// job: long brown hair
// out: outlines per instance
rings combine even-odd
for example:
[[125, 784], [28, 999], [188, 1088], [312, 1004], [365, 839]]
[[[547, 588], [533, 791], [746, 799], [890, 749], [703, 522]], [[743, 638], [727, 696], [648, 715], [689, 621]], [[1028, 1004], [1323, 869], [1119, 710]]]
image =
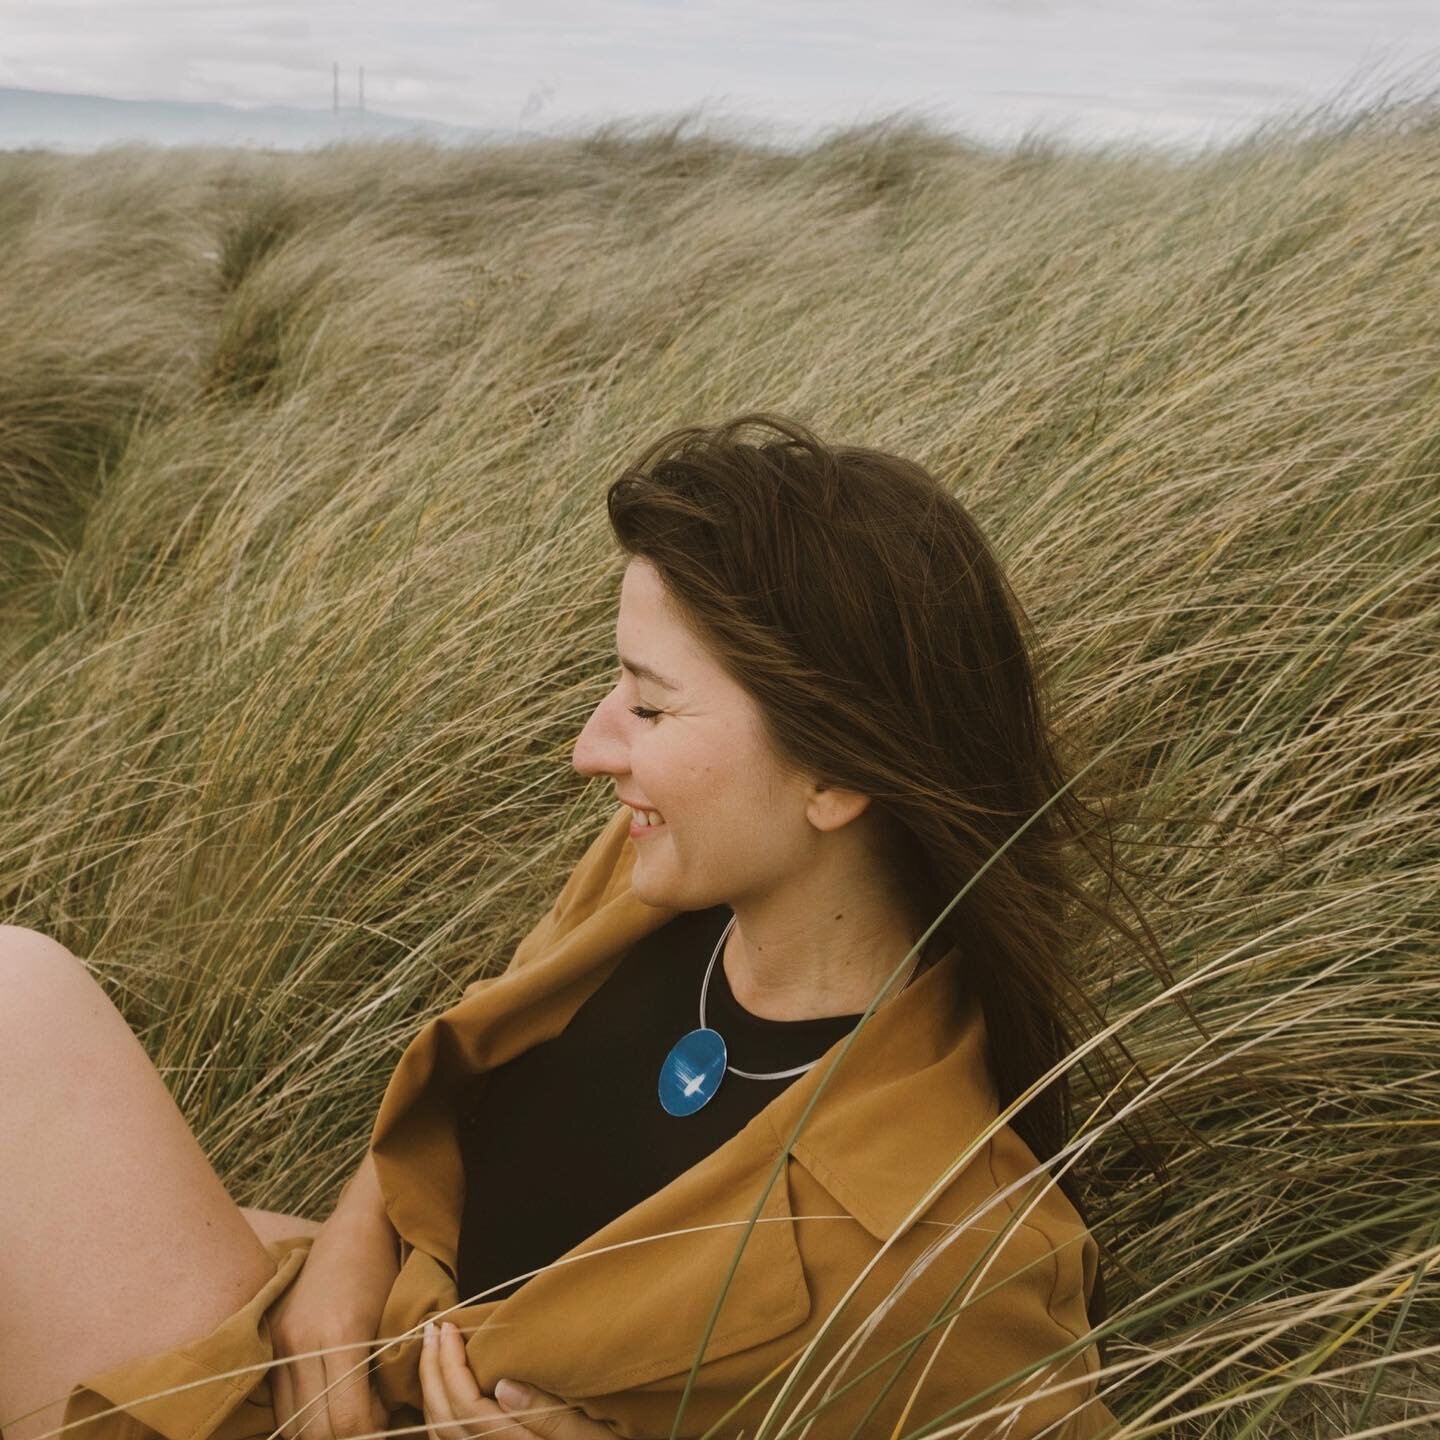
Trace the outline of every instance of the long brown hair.
[[[1003, 1107], [1069, 1052], [1077, 1020], [1098, 1012], [1073, 973], [1076, 904], [1135, 939], [1133, 928], [1076, 882], [1070, 857], [1077, 844], [1113, 873], [1114, 843], [1095, 844], [1096, 815], [1067, 782], [1039, 677], [1028, 620], [989, 544], [965, 506], [920, 464], [877, 449], [822, 444], [803, 424], [768, 413], [746, 413], [715, 427], [682, 426], [649, 445], [606, 491], [609, 520], [623, 552], [654, 564], [681, 613], [721, 666], [754, 698], [775, 751], [800, 772], [868, 796], [889, 835], [895, 881], [931, 921], [1005, 841], [1011, 842], [939, 927], [922, 965], [955, 948], [985, 1012], [991, 1068]], [[1043, 1164], [1069, 1139], [1072, 1121], [1068, 1075], [1062, 1074], [1015, 1114], [1011, 1124]], [[1081, 1187], [1072, 1167], [1057, 1182], [1082, 1216]], [[1092, 1325], [1107, 1313], [1099, 1276], [1089, 1303]], [[756, 443], [743, 437], [748, 425], [776, 432]]]

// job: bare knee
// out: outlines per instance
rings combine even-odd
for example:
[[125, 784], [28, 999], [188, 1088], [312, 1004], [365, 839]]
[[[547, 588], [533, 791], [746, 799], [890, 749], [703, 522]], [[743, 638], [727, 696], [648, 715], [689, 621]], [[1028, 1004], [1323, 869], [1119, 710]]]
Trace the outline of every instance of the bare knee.
[[80, 963], [66, 947], [44, 933], [25, 926], [9, 924], [0, 924], [0, 957], [19, 956], [37, 956], [66, 957], [74, 963]]
[[[74, 1382], [143, 1355], [156, 1354], [210, 1332], [275, 1274], [274, 1263], [236, 1208], [138, 1039], [83, 963], [55, 940], [22, 926], [0, 926], [0, 1095], [0, 1229], [5, 1313], [0, 1322], [0, 1419], [31, 1408], [48, 1396], [63, 1395]], [[95, 1317], [124, 1316], [124, 1323], [95, 1323]]]
[[31, 1030], [81, 997], [104, 994], [83, 962], [59, 942], [38, 931], [17, 925], [0, 925], [0, 1022], [7, 1017], [15, 1024]]
[[[129, 1054], [132, 1059], [145, 1053], [124, 1018], [87, 966], [62, 944], [43, 933], [20, 926], [0, 925], [0, 1090], [15, 1093], [20, 1086], [37, 1108], [44, 1093], [52, 1110], [84, 1098], [75, 1092], [76, 1085], [92, 1086], [99, 1067]], [[49, 1083], [43, 1089], [35, 1084], [43, 1074]]]

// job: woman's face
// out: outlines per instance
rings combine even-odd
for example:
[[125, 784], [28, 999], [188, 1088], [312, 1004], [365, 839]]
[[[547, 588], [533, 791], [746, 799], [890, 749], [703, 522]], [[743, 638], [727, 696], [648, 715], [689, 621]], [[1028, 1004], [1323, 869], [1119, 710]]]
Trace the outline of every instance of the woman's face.
[[762, 731], [756, 704], [715, 662], [682, 622], [652, 564], [635, 557], [624, 573], [616, 631], [618, 681], [589, 717], [575, 745], [572, 764], [581, 775], [611, 777], [618, 801], [659, 814], [660, 826], [632, 832], [636, 852], [631, 884], [639, 899], [653, 905], [693, 911], [783, 889], [787, 877], [802, 872], [819, 835], [806, 818], [808, 781], [784, 771]]

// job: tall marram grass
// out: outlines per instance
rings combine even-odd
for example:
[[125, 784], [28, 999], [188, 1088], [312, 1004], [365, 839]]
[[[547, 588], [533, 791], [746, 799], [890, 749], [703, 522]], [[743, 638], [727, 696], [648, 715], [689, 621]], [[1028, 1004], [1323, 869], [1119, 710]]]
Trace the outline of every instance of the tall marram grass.
[[1025, 145], [991, 152], [907, 123], [864, 126], [788, 155], [674, 129], [454, 152], [395, 142], [298, 155], [117, 149], [90, 157], [0, 155], [0, 919], [48, 931], [88, 961], [137, 1031], [238, 1202], [323, 1217], [358, 1158], [395, 1057], [423, 1020], [506, 960], [611, 809], [612, 787], [576, 780], [569, 747], [610, 676], [618, 571], [599, 501], [620, 462], [661, 429], [759, 408], [795, 415], [829, 437], [913, 454], [953, 486], [992, 534], [1044, 641], [1060, 720], [1093, 753], [1108, 745], [1123, 847], [1176, 980], [1164, 990], [1112, 937], [1078, 957], [1107, 1016], [1148, 1077], [1136, 1103], [1172, 1158], [1164, 1191], [1131, 1166], [1119, 1130], [1086, 1124], [1075, 1139], [1117, 1184], [1093, 1216], [1112, 1253], [1104, 1394], [1130, 1436], [1315, 1437], [1440, 1433], [1440, 989], [1434, 943], [1440, 908], [1440, 108], [1427, 100], [1281, 125], [1189, 159]]

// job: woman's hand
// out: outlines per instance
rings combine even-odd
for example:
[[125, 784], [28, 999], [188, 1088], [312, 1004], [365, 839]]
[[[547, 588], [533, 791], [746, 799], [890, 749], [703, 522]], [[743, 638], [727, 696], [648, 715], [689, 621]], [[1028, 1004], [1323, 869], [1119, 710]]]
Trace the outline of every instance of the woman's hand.
[[[615, 1433], [607, 1425], [568, 1409], [563, 1401], [529, 1386], [518, 1387], [526, 1393], [502, 1405], [484, 1395], [470, 1367], [458, 1329], [447, 1321], [437, 1330], [432, 1321], [426, 1323], [419, 1368], [428, 1440], [467, 1440], [491, 1434], [514, 1440], [542, 1437], [546, 1440], [613, 1440]], [[515, 1382], [501, 1381], [496, 1393]]]
[[349, 1440], [385, 1429], [388, 1417], [369, 1376], [370, 1352], [387, 1297], [399, 1270], [392, 1233], [337, 1211], [318, 1233], [298, 1277], [268, 1314], [275, 1362], [270, 1375], [276, 1427], [283, 1440]]

